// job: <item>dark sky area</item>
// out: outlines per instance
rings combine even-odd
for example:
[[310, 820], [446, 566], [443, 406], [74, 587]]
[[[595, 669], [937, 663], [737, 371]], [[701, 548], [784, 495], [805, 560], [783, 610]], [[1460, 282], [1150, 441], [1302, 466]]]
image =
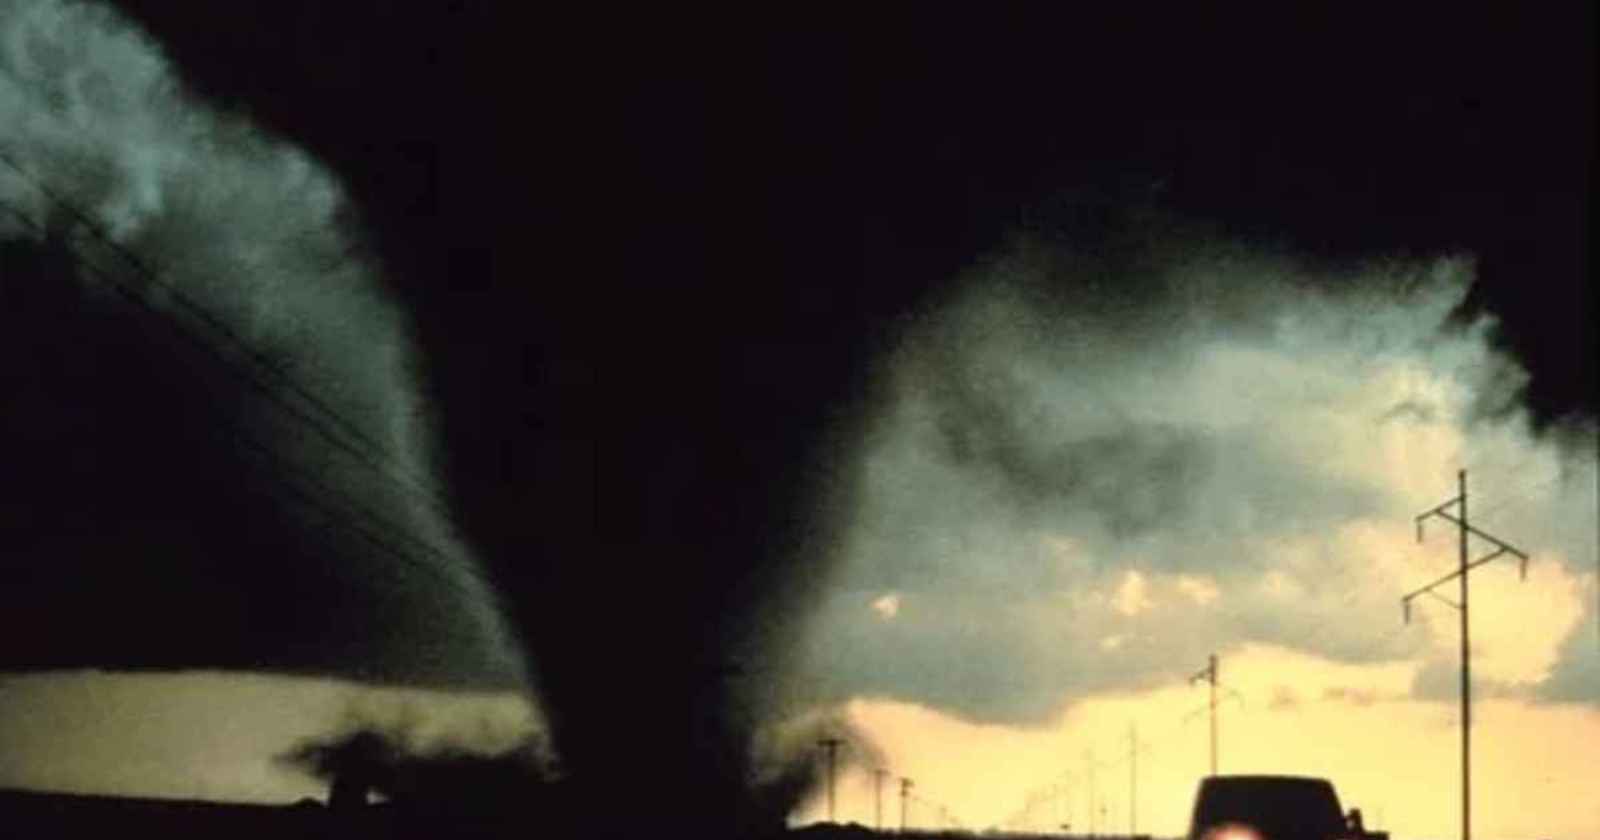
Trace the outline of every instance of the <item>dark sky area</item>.
[[[1386, 254], [1473, 253], [1480, 278], [1467, 303], [1499, 315], [1502, 341], [1532, 373], [1523, 398], [1542, 422], [1595, 413], [1593, 302], [1585, 255], [1592, 137], [1593, 19], [1585, 4], [1465, 12], [1311, 11], [1286, 4], [1267, 14], [1150, 10], [1120, 18], [991, 10], [745, 14], [614, 10], [602, 18], [523, 4], [253, 1], [202, 4], [120, 1], [164, 47], [185, 80], [223, 109], [246, 114], [322, 159], [353, 196], [359, 239], [412, 326], [448, 516], [498, 589], [572, 776], [600, 790], [628, 773], [704, 779], [670, 807], [729, 814], [750, 728], [800, 688], [786, 683], [792, 645], [827, 578], [830, 535], [848, 519], [852, 481], [839, 452], [877, 396], [870, 378], [896, 327], [961, 269], [1017, 229], [1048, 230], [1116, 261], [1127, 208], [1150, 205], [1248, 240], [1341, 262]], [[142, 364], [188, 371], [162, 380], [171, 393], [96, 391], [86, 436], [107, 435], [96, 475], [161, 477], [86, 493], [97, 500], [139, 499], [141, 522], [167, 517], [192, 550], [161, 561], [158, 576], [79, 546], [69, 567], [6, 588], [5, 666], [205, 667], [298, 671], [464, 686], [507, 667], [387, 660], [363, 646], [331, 650], [318, 642], [371, 615], [427, 615], [427, 595], [340, 578], [331, 566], [272, 558], [336, 555], [343, 536], [247, 500], [262, 467], [224, 446], [180, 446], [206, 435], [218, 411], [250, 417], [260, 407], [214, 396], [227, 388], [186, 350], [117, 322], [92, 329], [131, 370], [102, 372], [108, 382], [139, 383]], [[31, 522], [66, 516], [97, 480], [11, 437], [3, 486], [12, 510], [28, 498]], [[3, 258], [45, 273], [61, 255], [29, 246]], [[1138, 307], [1139, 290], [1109, 284], [1096, 292]], [[125, 407], [153, 401], [164, 408], [118, 420]], [[215, 563], [218, 545], [237, 545], [237, 562]], [[48, 304], [65, 319], [77, 304], [65, 298]], [[91, 601], [78, 594], [86, 577], [100, 582]]]

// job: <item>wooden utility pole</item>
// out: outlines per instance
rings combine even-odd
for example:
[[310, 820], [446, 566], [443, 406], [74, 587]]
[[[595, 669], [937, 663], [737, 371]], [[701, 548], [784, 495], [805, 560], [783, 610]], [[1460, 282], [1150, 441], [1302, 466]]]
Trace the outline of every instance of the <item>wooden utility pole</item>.
[[828, 821], [832, 823], [836, 822], [835, 776], [836, 766], [836, 754], [839, 746], [844, 743], [841, 739], [831, 737], [818, 740], [818, 745], [824, 749], [827, 757], [827, 799]]
[[1218, 772], [1218, 725], [1217, 702], [1218, 666], [1218, 657], [1213, 653], [1209, 658], [1208, 667], [1191, 677], [1191, 684], [1200, 680], [1206, 680], [1209, 684], [1210, 742], [1210, 775], [1216, 776]]
[[875, 794], [875, 825], [877, 830], [881, 833], [883, 829], [882, 790], [882, 783], [887, 775], [887, 771], [881, 768], [875, 768], [873, 772], [874, 776]]

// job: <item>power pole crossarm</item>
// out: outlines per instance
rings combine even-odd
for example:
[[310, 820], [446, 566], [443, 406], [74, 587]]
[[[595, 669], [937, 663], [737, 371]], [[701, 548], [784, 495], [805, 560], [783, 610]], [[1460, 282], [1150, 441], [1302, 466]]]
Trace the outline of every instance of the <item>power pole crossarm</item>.
[[1503, 553], [1509, 553], [1518, 557], [1525, 562], [1530, 559], [1527, 554], [1494, 536], [1472, 526], [1462, 518], [1458, 518], [1441, 510], [1435, 510], [1428, 515], [1436, 515], [1458, 525], [1469, 533], [1497, 546], [1499, 550], [1489, 557], [1479, 561], [1473, 565], [1486, 561]]
[[1433, 594], [1430, 590], [1461, 576], [1466, 572], [1488, 563], [1505, 554], [1514, 554], [1522, 559], [1522, 578], [1526, 578], [1526, 564], [1529, 558], [1513, 549], [1502, 548], [1490, 554], [1471, 562], [1464, 567], [1445, 575], [1431, 583], [1405, 595], [1404, 599], [1408, 600], [1422, 594]]
[[1211, 749], [1210, 774], [1215, 777], [1218, 772], [1218, 731], [1217, 708], [1218, 666], [1218, 657], [1212, 653], [1207, 667], [1190, 678], [1191, 685], [1197, 681], [1204, 680], [1209, 683], [1210, 695], [1209, 703], [1210, 715], [1210, 741]]

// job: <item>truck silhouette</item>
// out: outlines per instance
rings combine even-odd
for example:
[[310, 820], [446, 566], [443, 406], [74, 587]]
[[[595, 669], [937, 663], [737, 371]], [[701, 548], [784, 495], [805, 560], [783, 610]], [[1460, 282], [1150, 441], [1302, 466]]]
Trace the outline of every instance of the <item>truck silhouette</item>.
[[1197, 792], [1187, 840], [1388, 840], [1388, 832], [1370, 832], [1365, 829], [1358, 808], [1344, 816], [1333, 784], [1326, 779], [1292, 776], [1238, 775], [1208, 777], [1202, 781]]

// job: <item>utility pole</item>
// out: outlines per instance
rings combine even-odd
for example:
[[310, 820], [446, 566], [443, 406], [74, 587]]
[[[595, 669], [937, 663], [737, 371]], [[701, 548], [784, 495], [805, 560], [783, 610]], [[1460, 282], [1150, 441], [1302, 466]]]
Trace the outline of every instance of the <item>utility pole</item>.
[[1130, 786], [1129, 817], [1130, 835], [1137, 835], [1137, 756], [1139, 747], [1136, 724], [1130, 723], [1129, 737], [1130, 749]]
[[827, 796], [828, 820], [831, 824], [836, 822], [835, 778], [836, 760], [836, 752], [843, 741], [835, 737], [831, 737], [818, 740], [818, 746], [822, 747], [826, 753], [827, 759]]
[[1088, 793], [1089, 834], [1092, 838], [1096, 831], [1096, 823], [1095, 766], [1092, 748], [1085, 752]]
[[873, 769], [875, 789], [875, 813], [876, 829], [881, 833], [883, 829], [882, 795], [882, 783], [887, 775], [887, 771], [881, 768]]
[[1218, 661], [1217, 655], [1213, 654], [1209, 658], [1208, 667], [1192, 676], [1190, 680], [1190, 684], [1203, 679], [1209, 683], [1210, 693], [1209, 701], [1210, 719], [1210, 775], [1216, 776], [1218, 772], [1218, 730], [1217, 707]]
[[[1409, 624], [1411, 600], [1420, 595], [1427, 594], [1455, 608], [1460, 614], [1460, 670], [1462, 786], [1462, 840], [1471, 840], [1470, 730], [1471, 712], [1469, 633], [1469, 570], [1509, 553], [1521, 559], [1521, 578], [1526, 579], [1528, 555], [1503, 541], [1469, 525], [1466, 469], [1458, 472], [1459, 495], [1416, 517], [1418, 541], [1423, 540], [1423, 522], [1434, 515], [1457, 524], [1459, 531], [1459, 559], [1456, 571], [1404, 596], [1402, 600], [1404, 620]], [[1495, 552], [1468, 563], [1469, 535], [1475, 535], [1495, 545]], [[1459, 579], [1459, 604], [1439, 594], [1433, 589], [1453, 579]], [[1456, 506], [1459, 515], [1453, 515], [1446, 510]]]
[[900, 792], [901, 805], [900, 824], [900, 829], [901, 833], [905, 833], [907, 829], [907, 820], [910, 791], [913, 786], [912, 780], [903, 776], [900, 780], [901, 785]]
[[1063, 832], [1069, 831], [1072, 820], [1071, 793], [1074, 778], [1070, 771], [1064, 771], [1061, 776], [1060, 789], [1060, 810], [1058, 814], [1058, 824]]

